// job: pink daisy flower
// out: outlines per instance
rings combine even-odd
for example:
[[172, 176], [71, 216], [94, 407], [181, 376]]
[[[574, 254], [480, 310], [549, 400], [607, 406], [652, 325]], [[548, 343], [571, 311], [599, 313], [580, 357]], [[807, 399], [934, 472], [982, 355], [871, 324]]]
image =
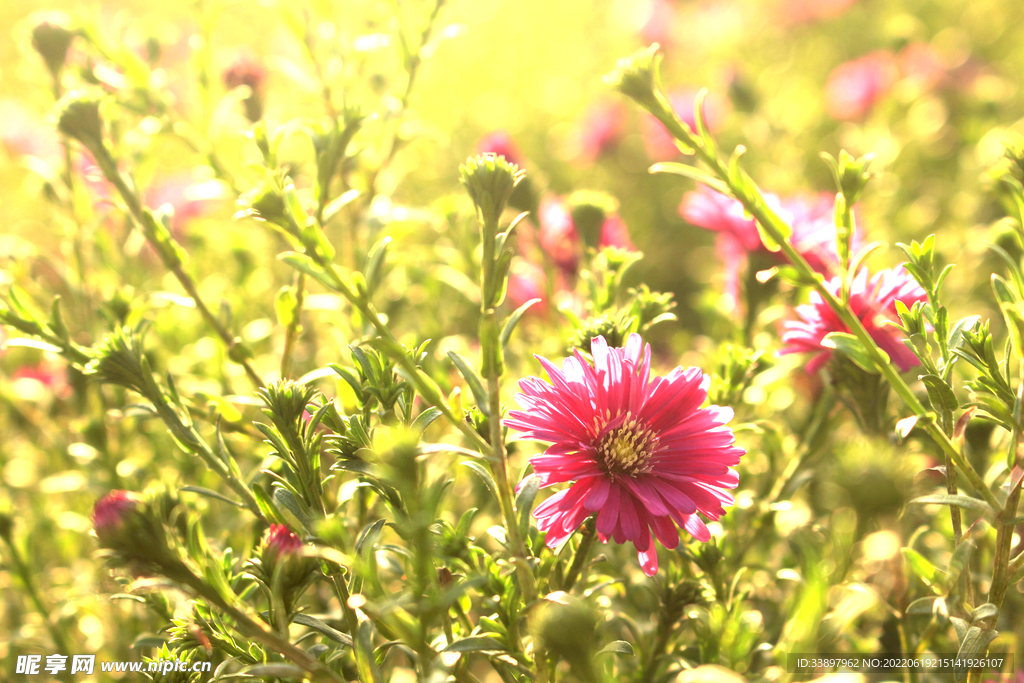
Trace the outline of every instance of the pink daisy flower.
[[577, 351], [559, 367], [538, 356], [551, 382], [533, 376], [521, 380], [517, 402], [523, 410], [511, 411], [505, 423], [531, 439], [553, 442], [543, 454], [530, 460], [543, 487], [571, 482], [570, 486], [554, 494], [532, 511], [551, 548], [562, 544], [589, 517], [596, 514], [596, 531], [601, 542], [634, 543], [643, 572], [650, 577], [658, 571], [655, 537], [668, 550], [679, 546], [678, 524], [699, 541], [709, 541], [710, 532], [698, 513], [711, 520], [718, 519], [734, 499], [726, 490], [738, 485], [738, 474], [732, 469], [746, 451], [734, 445], [735, 437], [727, 425], [734, 413], [729, 407], [700, 407], [706, 398], [709, 379], [699, 368], [677, 368], [665, 377], [650, 378], [651, 350], [633, 333], [623, 348], [609, 348], [603, 336], [592, 339], [593, 366]]
[[[920, 360], [903, 342], [903, 333], [885, 322], [899, 320], [894, 302], [901, 301], [909, 310], [917, 301], [926, 302], [927, 294], [902, 267], [879, 272], [869, 280], [866, 268], [860, 271], [851, 284], [850, 306], [877, 345], [888, 354], [891, 360], [904, 372], [920, 364]], [[830, 332], [851, 332], [817, 292], [812, 292], [809, 304], [799, 306], [796, 310], [801, 320], [786, 322], [783, 342], [786, 346], [780, 354], [807, 352], [816, 354], [806, 365], [807, 372], [815, 373], [832, 357], [832, 350], [822, 345], [822, 341]], [[824, 284], [828, 290], [838, 297], [841, 283], [837, 277]]]

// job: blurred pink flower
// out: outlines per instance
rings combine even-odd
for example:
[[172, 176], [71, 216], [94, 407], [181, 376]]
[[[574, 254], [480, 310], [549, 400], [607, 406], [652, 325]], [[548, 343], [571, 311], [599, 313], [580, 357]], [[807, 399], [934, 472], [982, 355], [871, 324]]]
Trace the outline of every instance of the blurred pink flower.
[[628, 251], [635, 251], [635, 247], [631, 241], [629, 234], [628, 228], [622, 218], [617, 214], [612, 214], [606, 218], [602, 225], [599, 247], [614, 247]]
[[885, 96], [895, 81], [896, 73], [895, 58], [890, 52], [878, 51], [840, 65], [834, 69], [829, 76], [824, 88], [824, 105], [827, 112], [833, 117], [839, 120], [862, 120], [879, 100]]
[[782, 0], [779, 10], [782, 23], [792, 24], [816, 21], [838, 17], [847, 11], [858, 0]]
[[[661, 160], [675, 157], [681, 154], [672, 137], [661, 122], [652, 115], [647, 114], [641, 118], [641, 134], [646, 152], [651, 160]], [[694, 105], [698, 89], [683, 89], [669, 94], [668, 98], [673, 108], [690, 129], [695, 131]], [[728, 102], [716, 94], [708, 92], [704, 101], [704, 114], [709, 130], [714, 132], [720, 129], [724, 122], [729, 110]]]
[[246, 117], [254, 123], [263, 117], [266, 86], [268, 70], [261, 60], [249, 53], [243, 52], [238, 55], [235, 60], [224, 72], [223, 79], [227, 88], [234, 89], [244, 85], [250, 87], [250, 94], [244, 101]]
[[546, 290], [547, 286], [547, 276], [542, 268], [522, 258], [515, 258], [510, 269], [507, 287], [507, 294], [509, 301], [513, 308], [517, 308], [533, 299], [542, 299], [528, 309], [527, 314], [541, 316], [547, 315], [548, 305]]
[[734, 445], [735, 437], [727, 425], [733, 416], [733, 410], [716, 406], [700, 407], [706, 399], [709, 380], [699, 368], [677, 368], [665, 377], [650, 378], [651, 350], [637, 334], [631, 335], [623, 348], [609, 348], [603, 336], [592, 339], [593, 366], [577, 351], [563, 362], [561, 370], [548, 360], [537, 356], [551, 382], [533, 376], [521, 380], [516, 400], [522, 410], [510, 411], [506, 424], [528, 438], [552, 443], [544, 453], [530, 461], [542, 487], [571, 482], [569, 487], [552, 495], [533, 511], [539, 530], [547, 532], [546, 545], [553, 548], [566, 541], [587, 518], [596, 514], [596, 531], [601, 542], [634, 543], [644, 573], [652, 577], [659, 567], [655, 539], [670, 550], [679, 544], [678, 524], [699, 541], [709, 541], [711, 533], [697, 513], [716, 521], [734, 501], [726, 490], [738, 486], [738, 474], [732, 469], [746, 451]]
[[[686, 194], [679, 208], [680, 215], [691, 224], [717, 232], [716, 248], [725, 265], [726, 292], [735, 303], [739, 298], [741, 273], [749, 254], [762, 254], [784, 263], [784, 255], [768, 251], [761, 241], [755, 221], [747, 215], [739, 201], [699, 184], [696, 190]], [[833, 215], [833, 195], [822, 193], [817, 195], [781, 199], [772, 193], [764, 195], [768, 205], [793, 228], [792, 243], [815, 271], [830, 275], [838, 261], [836, 250], [836, 233]], [[852, 247], [855, 251], [860, 243], [859, 235], [854, 235]]]
[[929, 90], [943, 85], [948, 77], [948, 70], [943, 59], [936, 49], [929, 44], [917, 42], [907, 45], [898, 56], [899, 71], [902, 78], [918, 83], [923, 90]]
[[[561, 271], [570, 276], [575, 273], [584, 247], [574, 222], [569, 204], [562, 198], [549, 195], [541, 200], [538, 214], [539, 226], [537, 238], [542, 250]], [[629, 237], [628, 229], [621, 217], [617, 214], [612, 214], [606, 217], [601, 227], [598, 248], [615, 247], [631, 251], [636, 250]]]
[[541, 200], [538, 213], [539, 228], [538, 233], [538, 241], [542, 249], [556, 266], [563, 270], [571, 273], [575, 272], [580, 256], [579, 238], [572, 217], [569, 205], [561, 198], [549, 195]]
[[[920, 364], [918, 357], [903, 343], [903, 333], [885, 322], [899, 320], [894, 302], [899, 301], [909, 308], [919, 301], [926, 302], [927, 295], [910, 275], [901, 267], [879, 272], [868, 281], [868, 272], [863, 268], [852, 281], [850, 295], [850, 306], [877, 345], [888, 354], [892, 361], [904, 372]], [[814, 373], [832, 358], [832, 350], [822, 345], [822, 340], [831, 332], [851, 332], [816, 291], [811, 292], [810, 303], [796, 308], [800, 320], [786, 322], [783, 342], [786, 346], [780, 353], [815, 353], [806, 366], [808, 373]], [[841, 285], [840, 279], [836, 277], [824, 284], [828, 290], [838, 296]]]
[[591, 163], [614, 148], [619, 142], [624, 134], [626, 122], [626, 112], [621, 102], [606, 100], [593, 103], [584, 113], [580, 121], [574, 142], [576, 146], [576, 156], [586, 162]]
[[509, 132], [502, 130], [498, 130], [485, 135], [478, 141], [476, 150], [478, 154], [493, 153], [497, 155], [502, 156], [509, 162], [514, 164], [522, 168], [524, 159], [523, 155], [516, 142]]
[[146, 205], [154, 210], [170, 204], [174, 212], [171, 227], [174, 232], [180, 232], [188, 222], [205, 214], [218, 202], [227, 197], [226, 189], [221, 182], [214, 180], [198, 180], [189, 172], [178, 172], [166, 176], [153, 183], [146, 191], [144, 197]]
[[645, 20], [639, 31], [639, 35], [645, 44], [658, 43], [664, 48], [668, 48], [675, 42], [674, 25], [677, 12], [675, 4], [672, 0], [649, 0]]

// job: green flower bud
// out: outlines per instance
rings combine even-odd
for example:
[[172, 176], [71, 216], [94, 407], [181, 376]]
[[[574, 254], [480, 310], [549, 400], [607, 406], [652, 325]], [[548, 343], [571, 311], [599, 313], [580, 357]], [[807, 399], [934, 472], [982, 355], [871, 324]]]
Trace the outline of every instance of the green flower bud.
[[598, 617], [597, 612], [582, 600], [562, 591], [558, 591], [547, 596], [541, 605], [538, 616], [532, 625], [533, 634], [543, 649], [568, 662], [577, 676], [582, 680], [597, 680], [592, 669], [592, 660]]
[[586, 246], [597, 249], [600, 244], [603, 226], [607, 218], [617, 213], [618, 209], [618, 201], [606, 193], [589, 190], [581, 190], [573, 193], [569, 198], [570, 209], [573, 221], [578, 233]]
[[47, 12], [33, 18], [36, 20], [32, 30], [32, 42], [33, 46], [43, 59], [53, 78], [57, 80], [65, 64], [67, 52], [76, 33], [71, 27], [71, 22], [68, 16], [61, 12]]
[[618, 61], [616, 70], [605, 76], [605, 81], [608, 85], [629, 97], [646, 109], [652, 111], [662, 108], [658, 98], [659, 85], [658, 66], [660, 61], [659, 44], [655, 43]]
[[103, 144], [103, 124], [99, 109], [102, 96], [98, 93], [78, 90], [70, 92], [63, 97], [57, 104], [58, 129], [65, 135], [82, 143], [90, 151], [97, 157], [106, 152]]
[[492, 154], [482, 154], [468, 159], [460, 168], [461, 180], [479, 211], [484, 225], [496, 226], [499, 218], [510, 198], [514, 189], [525, 178], [525, 172], [502, 157]]

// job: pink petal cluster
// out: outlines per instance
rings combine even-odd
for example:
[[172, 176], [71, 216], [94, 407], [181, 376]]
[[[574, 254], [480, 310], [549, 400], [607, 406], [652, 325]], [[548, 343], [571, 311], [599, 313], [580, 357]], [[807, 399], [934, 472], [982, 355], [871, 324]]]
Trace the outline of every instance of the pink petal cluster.
[[738, 475], [733, 468], [744, 454], [727, 423], [734, 417], [732, 409], [715, 406], [700, 407], [706, 399], [709, 380], [699, 368], [677, 368], [665, 377], [650, 377], [651, 349], [634, 333], [623, 348], [609, 348], [603, 337], [592, 339], [593, 366], [577, 350], [560, 367], [538, 356], [551, 382], [533, 376], [523, 379], [516, 400], [522, 410], [510, 411], [506, 424], [528, 438], [552, 442], [545, 452], [530, 461], [542, 487], [572, 483], [537, 506], [533, 513], [549, 547], [561, 545], [589, 517], [596, 514], [596, 531], [601, 542], [634, 543], [642, 569], [650, 577], [659, 569], [655, 539], [670, 550], [680, 543], [677, 525], [702, 542], [710, 540], [710, 532], [699, 514], [716, 521], [734, 501], [726, 490], [738, 486]]
[[[564, 274], [571, 275], [575, 273], [583, 250], [583, 244], [574, 222], [569, 204], [562, 198], [549, 195], [541, 200], [538, 214], [539, 228], [537, 237], [540, 247], [548, 257]], [[598, 247], [615, 247], [629, 251], [636, 250], [629, 237], [628, 229], [621, 217], [617, 214], [610, 214], [602, 224]]]
[[[926, 302], [927, 294], [902, 267], [880, 271], [868, 280], [868, 270], [862, 269], [851, 283], [850, 306], [876, 344], [889, 355], [890, 359], [904, 372], [920, 364], [920, 360], [903, 342], [903, 333], [886, 322], [899, 320], [895, 303], [900, 300], [909, 310], [917, 301]], [[797, 307], [796, 311], [800, 320], [786, 322], [783, 338], [784, 348], [782, 354], [806, 352], [815, 354], [805, 367], [809, 373], [814, 373], [830, 360], [833, 352], [822, 344], [823, 339], [831, 332], [851, 332], [817, 292], [812, 292], [809, 304]], [[827, 289], [838, 297], [841, 283], [837, 276], [825, 284]]]
[[492, 153], [503, 157], [509, 162], [522, 168], [524, 164], [524, 156], [511, 134], [507, 131], [499, 130], [487, 134], [478, 141], [476, 150], [478, 154]]
[[115, 490], [110, 492], [95, 504], [92, 518], [93, 526], [101, 540], [113, 533], [122, 526], [126, 519], [127, 515], [139, 505], [140, 500], [137, 494], [121, 490]]
[[301, 539], [290, 529], [286, 525], [280, 524], [272, 524], [269, 529], [266, 540], [266, 547], [276, 553], [276, 556], [295, 554], [300, 550], [303, 544]]
[[[685, 195], [679, 208], [680, 215], [691, 224], [717, 232], [717, 249], [725, 264], [727, 293], [734, 301], [738, 300], [740, 275], [749, 254], [769, 255], [782, 261], [783, 254], [769, 252], [762, 243], [754, 219], [746, 214], [741, 202], [702, 185]], [[770, 207], [793, 228], [792, 243], [817, 273], [830, 274], [838, 262], [836, 250], [836, 233], [833, 214], [833, 196], [826, 193], [782, 199], [772, 194], [766, 194], [765, 198]], [[853, 247], [857, 249], [858, 239], [855, 235]]]
[[513, 307], [518, 308], [530, 300], [537, 299], [542, 300], [527, 310], [528, 314], [544, 316], [548, 310], [547, 293], [547, 275], [541, 267], [522, 258], [514, 258], [509, 272], [507, 288], [507, 295]]
[[885, 51], [878, 51], [845, 63], [835, 68], [829, 76], [824, 88], [824, 105], [827, 112], [833, 117], [839, 120], [862, 120], [879, 100], [887, 94], [896, 80], [896, 65], [894, 55]]
[[838, 17], [847, 11], [858, 0], [783, 0], [780, 8], [782, 21], [789, 24], [818, 21]]
[[593, 162], [616, 147], [625, 133], [626, 121], [626, 111], [621, 101], [597, 101], [586, 109], [578, 124], [574, 142], [575, 147], [574, 156], [587, 163]]
[[[662, 160], [678, 157], [681, 153], [674, 140], [662, 123], [652, 115], [645, 115], [641, 120], [641, 134], [646, 152], [651, 160]], [[675, 111], [691, 130], [696, 130], [694, 111], [695, 100], [699, 90], [693, 88], [673, 91], [667, 97]], [[720, 129], [724, 122], [729, 110], [728, 102], [716, 94], [708, 92], [704, 101], [704, 117], [710, 131], [714, 132]]]

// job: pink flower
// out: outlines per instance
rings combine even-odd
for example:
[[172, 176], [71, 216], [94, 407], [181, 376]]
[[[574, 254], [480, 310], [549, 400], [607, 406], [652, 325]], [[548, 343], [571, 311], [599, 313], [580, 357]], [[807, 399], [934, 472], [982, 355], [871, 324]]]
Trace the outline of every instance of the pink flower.
[[834, 18], [846, 12], [858, 0], [783, 0], [781, 8], [783, 22], [791, 24]]
[[[885, 322], [899, 320], [894, 302], [900, 301], [909, 309], [918, 301], [925, 302], [928, 298], [924, 291], [902, 267], [878, 272], [869, 282], [867, 270], [863, 268], [852, 281], [850, 295], [850, 306], [877, 345], [888, 354], [892, 361], [904, 372], [920, 364], [919, 358], [902, 342], [902, 332]], [[786, 322], [782, 354], [807, 352], [816, 354], [806, 365], [807, 372], [814, 373], [832, 357], [832, 350], [823, 346], [822, 341], [830, 332], [851, 332], [817, 292], [811, 292], [810, 303], [796, 308], [800, 320]], [[828, 290], [838, 297], [841, 284], [837, 277], [824, 284]]]
[[112, 537], [120, 530], [127, 520], [127, 515], [139, 506], [140, 500], [137, 494], [121, 490], [114, 490], [99, 500], [94, 507], [92, 519], [94, 528], [102, 543]]
[[277, 556], [284, 555], [291, 555], [297, 553], [301, 548], [303, 544], [300, 538], [285, 525], [281, 524], [272, 524], [269, 529], [266, 540], [266, 547], [273, 550]]
[[533, 314], [543, 316], [547, 310], [547, 297], [546, 293], [547, 277], [543, 269], [533, 263], [521, 258], [515, 258], [512, 263], [509, 274], [507, 288], [507, 296], [512, 306], [516, 308], [533, 299], [541, 299], [541, 301], [528, 308], [527, 314]]
[[165, 205], [170, 205], [175, 211], [171, 222], [172, 230], [178, 232], [190, 221], [203, 215], [218, 201], [226, 198], [226, 191], [223, 184], [214, 180], [196, 180], [192, 174], [187, 172], [178, 172], [167, 176], [155, 182], [145, 193], [145, 204], [154, 209], [158, 209]]
[[477, 144], [477, 153], [480, 154], [492, 153], [503, 157], [509, 162], [523, 168], [523, 155], [517, 144], [509, 132], [502, 130], [498, 130], [487, 134], [480, 139]]
[[593, 104], [585, 111], [580, 121], [575, 142], [577, 146], [576, 155], [583, 161], [591, 163], [614, 148], [620, 141], [624, 133], [626, 121], [626, 113], [620, 101], [601, 101]]
[[710, 532], [699, 514], [716, 521], [734, 501], [725, 489], [736, 488], [739, 475], [732, 469], [746, 451], [734, 445], [734, 433], [726, 426], [733, 416], [733, 410], [716, 406], [699, 408], [706, 398], [709, 379], [699, 368], [677, 368], [665, 377], [650, 378], [651, 350], [635, 333], [623, 348], [609, 348], [603, 336], [592, 339], [593, 366], [577, 351], [558, 368], [552, 362], [538, 356], [552, 383], [535, 376], [521, 380], [516, 401], [523, 410], [511, 411], [505, 423], [531, 439], [553, 442], [543, 454], [530, 460], [542, 486], [573, 482], [540, 504], [533, 512], [550, 548], [561, 544], [594, 513], [599, 540], [634, 543], [642, 569], [650, 577], [659, 568], [654, 538], [669, 550], [679, 546], [678, 524], [699, 541], [710, 540]]
[[[641, 120], [641, 134], [646, 152], [651, 159], [658, 160], [675, 157], [681, 154], [672, 137], [661, 122], [652, 115], [645, 115]], [[695, 132], [694, 104], [698, 89], [683, 89], [670, 93], [668, 99], [678, 116]], [[709, 130], [714, 132], [720, 129], [728, 112], [728, 103], [714, 93], [708, 93], [704, 101], [704, 114]]]
[[548, 196], [541, 201], [538, 212], [538, 220], [539, 224], [538, 239], [540, 246], [556, 266], [566, 271], [575, 272], [579, 259], [579, 239], [571, 213], [569, 205], [560, 198]]
[[225, 71], [222, 77], [227, 88], [232, 89], [245, 85], [250, 88], [250, 95], [245, 98], [244, 103], [246, 117], [253, 122], [260, 120], [263, 115], [267, 76], [267, 68], [259, 59], [248, 53], [241, 53]]
[[[725, 266], [727, 292], [734, 301], [738, 299], [740, 274], [749, 254], [769, 255], [784, 263], [783, 254], [769, 252], [762, 243], [754, 219], [746, 215], [741, 202], [700, 184], [696, 190], [686, 194], [679, 208], [680, 215], [692, 224], [718, 233], [717, 248]], [[833, 210], [834, 197], [826, 192], [816, 195], [782, 199], [772, 194], [764, 195], [768, 205], [793, 228], [792, 243], [816, 272], [831, 274], [838, 261]], [[859, 239], [855, 234], [852, 247], [858, 249]]]
[[924, 90], [929, 90], [944, 84], [949, 75], [945, 62], [937, 50], [928, 43], [911, 43], [902, 50], [898, 57], [900, 74], [904, 78], [917, 84]]
[[649, 0], [649, 5], [646, 17], [639, 33], [645, 44], [657, 43], [666, 48], [671, 46], [675, 41], [675, 37], [673, 27], [677, 13], [675, 3], [670, 0]]
[[833, 70], [826, 83], [824, 92], [825, 108], [830, 115], [839, 120], [862, 120], [879, 100], [887, 94], [895, 79], [895, 62], [892, 53], [879, 51], [840, 65]]
[[[569, 204], [560, 197], [547, 196], [541, 200], [538, 215], [539, 227], [537, 238], [541, 248], [562, 272], [571, 276], [576, 271], [583, 248], [582, 241], [574, 222]], [[636, 250], [629, 237], [628, 228], [618, 214], [611, 214], [606, 217], [601, 227], [598, 248], [615, 247], [631, 251]]]

